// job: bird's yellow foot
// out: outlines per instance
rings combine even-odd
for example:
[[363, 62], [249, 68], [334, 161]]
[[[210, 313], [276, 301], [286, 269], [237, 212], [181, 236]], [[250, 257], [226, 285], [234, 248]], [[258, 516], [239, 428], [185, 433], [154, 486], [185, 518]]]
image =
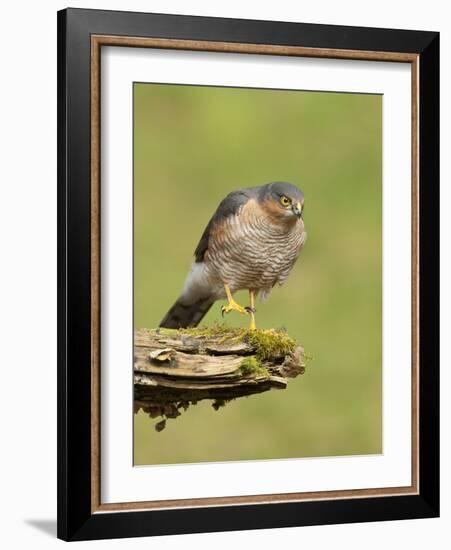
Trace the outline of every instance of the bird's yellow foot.
[[224, 284], [226, 295], [229, 303], [221, 308], [222, 316], [226, 313], [233, 311], [237, 311], [238, 313], [250, 316], [250, 323], [249, 330], [256, 330], [255, 318], [254, 297], [254, 291], [249, 291], [250, 301], [250, 306], [244, 307], [236, 303], [233, 298], [232, 294], [228, 285]]
[[241, 314], [245, 315], [249, 315], [250, 313], [247, 309], [242, 306], [238, 304], [232, 299], [233, 300], [229, 300], [228, 304], [226, 306], [222, 306], [221, 310], [223, 317], [225, 313], [226, 314], [232, 312], [230, 311], [235, 311]]
[[256, 328], [255, 317], [253, 313], [251, 315], [250, 325], [249, 326], [249, 330], [256, 330]]
[[249, 307], [249, 306], [245, 308], [248, 313], [250, 316], [250, 321], [249, 330], [256, 330], [255, 315], [256, 311], [254, 307]]
[[255, 302], [255, 294], [253, 290], [250, 290], [249, 293], [250, 303], [250, 307], [246, 308], [249, 312], [250, 316], [250, 323], [249, 330], [256, 330], [255, 316], [256, 310], [254, 306]]

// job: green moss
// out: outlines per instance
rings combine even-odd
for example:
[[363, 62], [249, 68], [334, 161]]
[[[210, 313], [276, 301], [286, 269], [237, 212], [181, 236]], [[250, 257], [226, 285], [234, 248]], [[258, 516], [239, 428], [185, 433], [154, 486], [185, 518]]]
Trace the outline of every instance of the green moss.
[[266, 330], [261, 330], [247, 331], [246, 338], [250, 345], [255, 348], [256, 355], [259, 360], [264, 361], [276, 357], [282, 357], [295, 350], [296, 344], [295, 340], [285, 333], [274, 329], [268, 329]]
[[240, 365], [240, 371], [243, 376], [252, 377], [257, 377], [266, 376], [269, 375], [267, 371], [260, 363], [255, 356], [251, 356], [249, 357], [245, 357], [242, 361]]

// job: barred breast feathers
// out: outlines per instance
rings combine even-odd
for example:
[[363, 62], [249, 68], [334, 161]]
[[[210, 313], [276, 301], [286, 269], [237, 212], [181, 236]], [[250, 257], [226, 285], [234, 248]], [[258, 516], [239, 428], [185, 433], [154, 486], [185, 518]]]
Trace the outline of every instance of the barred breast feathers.
[[244, 205], [240, 205], [233, 214], [223, 219], [211, 229], [207, 249], [206, 260], [219, 275], [222, 280], [227, 283], [235, 290], [246, 288], [259, 291], [262, 296], [267, 295], [275, 284], [284, 282], [296, 260], [305, 241], [305, 236], [302, 219], [293, 223], [275, 223], [274, 218], [252, 197]]

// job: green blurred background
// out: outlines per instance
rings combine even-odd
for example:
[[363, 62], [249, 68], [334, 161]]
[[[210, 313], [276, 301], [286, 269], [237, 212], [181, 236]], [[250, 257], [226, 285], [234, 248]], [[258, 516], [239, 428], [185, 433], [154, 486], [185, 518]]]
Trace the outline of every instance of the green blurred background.
[[[236, 400], [215, 413], [209, 401], [199, 403], [175, 420], [168, 420], [165, 431], [155, 432], [155, 420], [141, 412], [134, 416], [134, 460], [136, 465], [193, 462], [369, 454], [382, 452], [381, 392], [382, 370], [382, 97], [377, 95], [166, 85], [135, 83], [134, 88], [134, 296], [135, 328], [155, 328], [180, 292], [200, 236], [221, 199], [232, 190], [280, 180], [292, 182], [303, 190], [305, 197], [304, 223], [309, 237], [297, 263], [284, 286], [275, 288], [267, 302], [257, 304], [257, 327], [284, 327], [314, 356], [304, 375], [290, 382], [287, 389]], [[215, 304], [204, 321], [209, 324], [221, 320], [220, 303]], [[225, 322], [235, 326], [247, 325], [248, 320], [231, 312]], [[247, 293], [237, 293], [237, 302], [247, 304]]]

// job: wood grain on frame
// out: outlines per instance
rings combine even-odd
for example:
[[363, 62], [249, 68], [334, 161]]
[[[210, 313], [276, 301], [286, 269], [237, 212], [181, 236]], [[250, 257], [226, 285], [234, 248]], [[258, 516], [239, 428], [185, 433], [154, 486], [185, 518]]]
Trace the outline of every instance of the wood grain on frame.
[[[312, 48], [258, 44], [184, 40], [103, 35], [91, 35], [91, 335], [91, 513], [140, 510], [253, 504], [393, 496], [419, 494], [419, 138], [419, 55], [407, 53]], [[100, 46], [134, 47], [289, 56], [340, 59], [347, 59], [410, 63], [412, 74], [412, 238], [412, 371], [412, 478], [410, 486], [399, 487], [369, 488], [365, 489], [236, 496], [101, 504], [100, 491], [100, 272], [100, 77]]]
[[100, 506], [100, 186], [101, 182], [100, 175], [100, 60], [99, 56], [100, 48], [91, 44], [91, 51], [91, 509], [93, 513]]

